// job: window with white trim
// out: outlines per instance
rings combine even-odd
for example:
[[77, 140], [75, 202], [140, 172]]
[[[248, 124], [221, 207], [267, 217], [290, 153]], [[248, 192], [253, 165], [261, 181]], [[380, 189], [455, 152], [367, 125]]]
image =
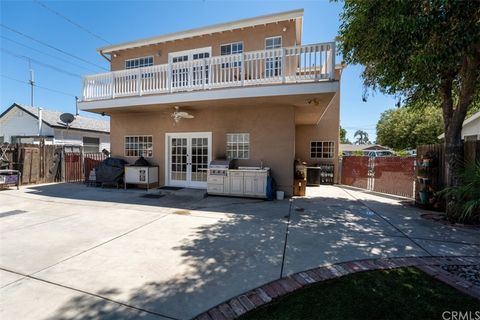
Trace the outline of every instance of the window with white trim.
[[312, 141], [310, 146], [311, 150], [311, 158], [332, 159], [334, 158], [335, 146], [334, 142], [328, 141]]
[[282, 46], [282, 38], [281, 36], [277, 36], [275, 37], [270, 37], [265, 39], [265, 49], [274, 49], [281, 48]]
[[[236, 43], [225, 44], [220, 46], [221, 55], [223, 56], [227, 55], [231, 55], [243, 53], [243, 42], [234, 42]], [[231, 67], [229, 63], [224, 63], [222, 64], [222, 68], [235, 67], [239, 67], [241, 66], [241, 62], [233, 62]]]
[[125, 136], [125, 140], [124, 151], [125, 156], [138, 157], [142, 156], [145, 157], [153, 157], [153, 137], [150, 135], [140, 136], [139, 134], [134, 136]]
[[153, 64], [153, 56], [146, 56], [148, 57], [144, 57], [138, 58], [125, 60], [125, 69], [131, 69], [145, 67], [152, 66]]
[[226, 153], [227, 159], [249, 159], [249, 152], [250, 138], [249, 133], [233, 133], [227, 134], [227, 138]]

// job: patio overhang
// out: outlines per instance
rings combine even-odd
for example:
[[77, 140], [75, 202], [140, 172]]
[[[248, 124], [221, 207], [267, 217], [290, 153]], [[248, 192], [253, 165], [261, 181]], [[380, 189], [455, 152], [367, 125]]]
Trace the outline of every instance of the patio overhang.
[[326, 81], [313, 83], [287, 84], [265, 86], [230, 88], [202, 91], [172, 93], [167, 95], [155, 95], [119, 98], [103, 100], [79, 102], [80, 110], [103, 114], [110, 114], [129, 112], [148, 112], [165, 111], [175, 106], [179, 106], [190, 109], [221, 108], [249, 106], [279, 105], [278, 106], [290, 105], [295, 107], [295, 124], [316, 124], [339, 88], [339, 81]]

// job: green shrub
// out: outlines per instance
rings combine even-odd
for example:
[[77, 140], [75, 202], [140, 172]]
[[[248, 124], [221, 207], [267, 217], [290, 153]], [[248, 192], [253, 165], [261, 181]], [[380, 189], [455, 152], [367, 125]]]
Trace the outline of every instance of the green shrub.
[[480, 162], [478, 162], [466, 165], [464, 171], [460, 174], [463, 182], [462, 186], [454, 187], [450, 187], [446, 188], [439, 193], [447, 199], [447, 206], [453, 210], [447, 210], [448, 213], [447, 218], [452, 222], [456, 222], [476, 224], [480, 224]]

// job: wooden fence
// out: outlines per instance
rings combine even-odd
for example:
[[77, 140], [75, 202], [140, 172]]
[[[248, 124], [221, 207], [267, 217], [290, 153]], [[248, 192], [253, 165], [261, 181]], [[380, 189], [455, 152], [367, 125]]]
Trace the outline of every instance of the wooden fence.
[[102, 153], [83, 153], [81, 146], [75, 146], [45, 145], [41, 140], [39, 144], [20, 144], [0, 145], [0, 169], [10, 169], [19, 170], [22, 174], [21, 184], [29, 184], [57, 182], [82, 182], [88, 180], [88, 176], [91, 170], [107, 157]]
[[61, 181], [61, 177], [58, 167], [59, 169], [61, 154], [61, 147], [53, 145], [46, 145], [42, 143], [40, 144], [20, 144], [4, 145], [0, 147], [1, 148], [0, 152], [2, 155], [0, 165], [1, 169], [8, 169], [19, 170], [22, 174], [22, 184], [43, 183]]
[[[435, 165], [431, 172], [431, 187], [433, 191], [441, 191], [446, 185], [447, 169], [445, 155], [445, 144], [430, 144], [428, 145], [422, 145], [417, 147], [417, 162], [421, 161], [424, 158], [433, 158]], [[466, 141], [464, 144], [464, 158], [465, 164], [480, 162], [480, 141]], [[416, 181], [416, 190], [420, 190], [421, 186], [419, 185], [419, 181]], [[417, 201], [418, 199], [418, 195], [416, 195]]]

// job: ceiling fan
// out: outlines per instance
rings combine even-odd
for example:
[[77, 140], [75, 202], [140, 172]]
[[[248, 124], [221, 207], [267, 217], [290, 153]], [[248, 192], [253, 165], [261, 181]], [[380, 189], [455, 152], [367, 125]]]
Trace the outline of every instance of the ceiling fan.
[[172, 114], [171, 112], [171, 116], [176, 124], [177, 123], [182, 119], [192, 119], [195, 117], [187, 112], [178, 110], [181, 108], [178, 106], [174, 106], [175, 110]]

